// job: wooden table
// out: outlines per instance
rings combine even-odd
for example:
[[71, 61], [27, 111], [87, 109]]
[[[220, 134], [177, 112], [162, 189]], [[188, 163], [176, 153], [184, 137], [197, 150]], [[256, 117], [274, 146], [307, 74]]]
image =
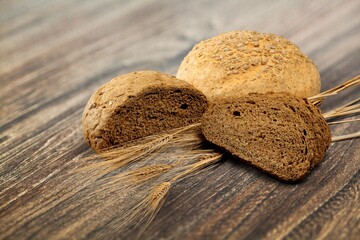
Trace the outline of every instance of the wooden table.
[[[152, 69], [174, 74], [182, 59], [195, 43], [223, 32], [236, 29], [250, 29], [282, 35], [294, 42], [310, 57], [320, 69], [324, 91], [360, 73], [360, 2], [356, 0], [332, 1], [321, 0], [313, 1], [271, 1], [163, 0], [121, 1], [109, 0], [69, 1], [51, 0], [21, 1], [5, 0], [0, 2], [0, 79], [1, 83], [0, 190], [0, 239], [83, 239], [104, 238], [133, 239], [137, 232], [131, 229], [121, 233], [115, 225], [119, 206], [125, 203], [109, 198], [89, 198], [89, 189], [98, 187], [92, 175], [76, 172], [81, 157], [91, 151], [83, 139], [80, 120], [83, 108], [93, 91], [115, 76], [135, 70]], [[143, 236], [144, 239], [346, 239], [360, 239], [360, 139], [332, 143], [323, 162], [303, 182], [296, 184], [282, 183], [234, 159], [229, 159], [220, 166], [181, 181], [172, 188], [164, 206]], [[330, 99], [323, 104], [324, 111], [359, 97], [360, 88], [356, 87]], [[359, 124], [349, 123], [332, 126], [332, 134], [338, 135], [359, 131]]]

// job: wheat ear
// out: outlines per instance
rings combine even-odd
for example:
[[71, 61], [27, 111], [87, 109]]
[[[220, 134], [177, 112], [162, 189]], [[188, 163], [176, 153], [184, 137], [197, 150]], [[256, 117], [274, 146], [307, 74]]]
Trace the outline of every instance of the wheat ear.
[[[164, 182], [155, 187], [153, 194], [149, 196], [150, 203], [148, 204], [149, 208], [147, 210], [148, 215], [149, 213], [149, 218], [141, 228], [142, 233], [149, 225], [155, 216], [162, 206], [167, 195], [172, 185], [177, 181], [187, 176], [195, 174], [206, 168], [219, 162], [222, 157], [222, 153], [217, 153], [212, 155], [208, 158], [203, 159], [198, 162], [185, 166], [183, 172], [180, 173], [172, 178], [170, 181]], [[161, 194], [158, 194], [158, 188], [162, 189]], [[161, 186], [167, 186], [166, 187]], [[158, 199], [161, 198], [161, 202], [160, 199]]]
[[138, 239], [142, 235], [144, 231], [149, 225], [152, 221], [160, 209], [164, 202], [165, 198], [169, 191], [171, 183], [167, 181], [166, 182], [162, 182], [154, 187], [145, 198], [140, 201], [135, 205], [129, 209], [124, 213], [124, 221], [118, 226], [120, 229], [124, 229], [132, 223], [136, 222], [136, 226], [141, 228], [138, 235]]
[[[87, 166], [81, 170], [96, 169], [101, 169], [101, 173], [104, 175], [114, 170], [132, 163], [149, 159], [168, 143], [173, 140], [175, 136], [200, 126], [200, 123], [196, 123], [175, 129], [168, 133], [149, 136], [127, 144], [121, 147], [115, 146], [111, 148], [102, 150], [99, 154], [105, 161], [94, 163]], [[193, 135], [187, 134], [185, 139], [184, 144], [191, 144], [197, 137]], [[96, 155], [92, 155], [84, 159], [86, 160], [95, 160], [100, 157]], [[175, 142], [180, 140], [176, 138]]]
[[185, 177], [190, 175], [195, 174], [208, 167], [212, 166], [217, 163], [221, 160], [222, 154], [220, 153], [205, 154], [208, 156], [194, 163], [186, 165], [178, 169], [176, 175], [172, 177], [167, 180], [160, 183], [153, 187], [148, 194], [133, 207], [128, 210], [125, 214], [125, 219], [121, 224], [120, 228], [123, 228], [134, 222], [138, 222], [136, 225], [140, 228], [139, 235], [140, 237], [146, 229], [150, 224], [160, 209], [163, 205], [171, 187], [175, 182]]

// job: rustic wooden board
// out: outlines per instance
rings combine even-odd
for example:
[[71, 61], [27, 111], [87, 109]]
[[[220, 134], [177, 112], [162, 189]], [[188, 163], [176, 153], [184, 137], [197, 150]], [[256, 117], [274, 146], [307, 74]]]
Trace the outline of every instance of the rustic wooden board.
[[[360, 73], [360, 2], [356, 0], [342, 1], [264, 1], [168, 0], [118, 1], [112, 0], [66, 1], [54, 0], [20, 1], [5, 0], [0, 2], [0, 101], [1, 105], [0, 136], [0, 239], [50, 239], [134, 238], [138, 232], [129, 228], [127, 232], [118, 232], [116, 219], [125, 203], [117, 199], [117, 194], [96, 198], [88, 197], [93, 188], [99, 187], [91, 174], [83, 175], [75, 171], [83, 154], [91, 152], [81, 136], [80, 119], [83, 107], [93, 91], [114, 76], [135, 70], [152, 69], [174, 74], [181, 60], [196, 42], [228, 30], [239, 29], [251, 29], [283, 35], [297, 44], [318, 65], [323, 81], [323, 89], [330, 88]], [[281, 239], [355, 239], [360, 236], [360, 140], [356, 139], [332, 144], [324, 161], [300, 184], [283, 184], [231, 157], [218, 167], [181, 181], [171, 190], [166, 202], [153, 223], [143, 235], [143, 239]], [[325, 111], [359, 96], [359, 86], [327, 101], [322, 107]], [[359, 124], [342, 124], [332, 128], [333, 135], [337, 135], [359, 131]]]

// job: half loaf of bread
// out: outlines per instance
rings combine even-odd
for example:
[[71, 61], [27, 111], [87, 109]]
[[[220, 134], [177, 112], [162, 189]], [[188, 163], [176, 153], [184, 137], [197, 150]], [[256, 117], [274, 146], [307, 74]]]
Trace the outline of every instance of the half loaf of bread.
[[319, 109], [311, 104], [306, 99], [302, 99], [283, 93], [269, 93], [265, 94], [250, 94], [246, 96], [225, 100], [211, 105], [202, 118], [202, 132], [207, 140], [227, 150], [238, 157], [266, 172], [284, 181], [296, 181], [301, 179], [315, 166], [323, 159], [326, 151], [331, 141], [330, 130]]
[[133, 140], [174, 128], [185, 126], [199, 121], [207, 106], [207, 101], [204, 95], [186, 82], [162, 73], [151, 71], [144, 71], [140, 72], [135, 72], [120, 76], [113, 79], [101, 87], [92, 95], [85, 108], [82, 119], [83, 131], [85, 138], [92, 148], [99, 151], [116, 145], [120, 145]]

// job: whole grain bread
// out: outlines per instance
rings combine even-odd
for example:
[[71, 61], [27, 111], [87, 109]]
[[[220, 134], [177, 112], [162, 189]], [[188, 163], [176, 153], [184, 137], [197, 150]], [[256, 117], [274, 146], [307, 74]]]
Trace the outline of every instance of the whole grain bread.
[[209, 101], [215, 101], [216, 98], [225, 98], [247, 94], [252, 92], [265, 93], [269, 91], [278, 92], [287, 92], [295, 96], [305, 98], [316, 95], [320, 92], [320, 75], [316, 67], [310, 59], [302, 53], [296, 45], [284, 38], [275, 34], [261, 33], [253, 31], [233, 31], [219, 35], [196, 44], [184, 59], [179, 68], [176, 77], [190, 83], [205, 94]]
[[121, 145], [127, 142], [153, 134], [179, 127], [185, 126], [199, 121], [207, 106], [207, 101], [205, 96], [188, 83], [171, 76], [162, 73], [151, 71], [144, 71], [140, 72], [135, 72], [117, 77], [102, 86], [92, 95], [85, 108], [82, 119], [83, 131], [85, 138], [92, 148], [99, 150], [117, 145]]
[[331, 141], [330, 131], [328, 126], [319, 109], [310, 103], [305, 99], [297, 98], [286, 93], [279, 93], [255, 94], [225, 100], [211, 104], [202, 119], [202, 132], [207, 140], [225, 149], [241, 159], [278, 178], [285, 181], [296, 181], [301, 179], [315, 166], [323, 159], [326, 151]]

